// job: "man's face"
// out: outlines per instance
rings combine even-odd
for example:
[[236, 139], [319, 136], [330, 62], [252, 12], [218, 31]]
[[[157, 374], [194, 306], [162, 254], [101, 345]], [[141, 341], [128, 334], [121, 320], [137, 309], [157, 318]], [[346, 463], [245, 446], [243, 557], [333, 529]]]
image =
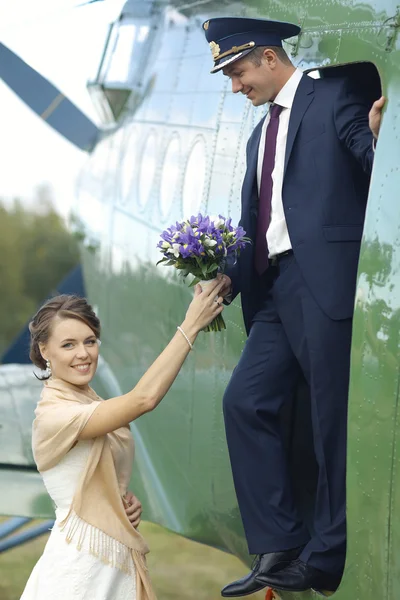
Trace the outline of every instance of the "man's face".
[[253, 62], [246, 57], [244, 57], [223, 69], [223, 74], [231, 80], [233, 94], [240, 92], [250, 100], [254, 106], [259, 106], [273, 100], [278, 93], [275, 68], [271, 65], [269, 61], [263, 58], [260, 66], [256, 66]]

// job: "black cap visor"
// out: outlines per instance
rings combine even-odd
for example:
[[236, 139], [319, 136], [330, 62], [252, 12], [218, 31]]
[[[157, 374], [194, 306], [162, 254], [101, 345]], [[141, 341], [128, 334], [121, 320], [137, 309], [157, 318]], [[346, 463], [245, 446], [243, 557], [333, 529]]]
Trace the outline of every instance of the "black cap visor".
[[210, 72], [211, 74], [218, 72], [224, 68], [224, 67], [229, 65], [244, 57], [255, 49], [256, 48], [252, 48], [245, 50], [227, 57], [225, 57], [219, 61], [216, 61], [213, 68]]

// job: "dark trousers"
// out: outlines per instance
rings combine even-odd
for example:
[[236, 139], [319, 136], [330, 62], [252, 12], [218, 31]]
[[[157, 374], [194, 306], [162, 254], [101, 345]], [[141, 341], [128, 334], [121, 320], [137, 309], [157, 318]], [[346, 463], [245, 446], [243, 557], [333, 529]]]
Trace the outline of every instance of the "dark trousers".
[[[293, 255], [282, 257], [278, 267], [268, 269], [263, 301], [255, 317], [242, 355], [225, 392], [223, 403], [226, 433], [236, 492], [246, 535], [250, 554], [260, 554], [306, 545], [300, 559], [326, 572], [339, 573], [344, 566], [346, 542], [345, 505], [345, 486], [347, 407], [352, 319], [333, 321], [323, 313], [309, 292]], [[319, 470], [314, 520], [314, 532], [311, 538], [296, 509], [282, 437], [280, 415], [283, 406], [292, 399], [301, 371], [310, 387], [314, 447]]]

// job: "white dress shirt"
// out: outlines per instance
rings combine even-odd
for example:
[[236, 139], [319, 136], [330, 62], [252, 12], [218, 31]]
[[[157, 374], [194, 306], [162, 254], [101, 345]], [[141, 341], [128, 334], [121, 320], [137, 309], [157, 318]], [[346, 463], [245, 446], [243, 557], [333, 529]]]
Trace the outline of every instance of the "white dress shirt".
[[[290, 115], [294, 97], [303, 74], [298, 68], [296, 70], [275, 98], [274, 103], [283, 107], [279, 117], [279, 127], [277, 136], [275, 162], [272, 178], [273, 183], [271, 205], [271, 220], [266, 234], [269, 256], [269, 258], [291, 249], [291, 242], [289, 236], [283, 208], [282, 197], [282, 193], [284, 166], [287, 137]], [[263, 124], [259, 146], [257, 170], [258, 193], [260, 190], [261, 178], [264, 154], [266, 135], [266, 131], [270, 118], [268, 114]]]

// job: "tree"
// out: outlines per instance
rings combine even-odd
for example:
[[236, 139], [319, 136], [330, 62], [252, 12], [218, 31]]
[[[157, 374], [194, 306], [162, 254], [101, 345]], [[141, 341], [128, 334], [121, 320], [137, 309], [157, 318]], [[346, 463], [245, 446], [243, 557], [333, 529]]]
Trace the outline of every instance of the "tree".
[[0, 204], [0, 317], [0, 353], [3, 352], [7, 344], [25, 321], [27, 314], [33, 311], [34, 305], [25, 294], [24, 287], [24, 282], [22, 277], [23, 263], [23, 256], [19, 244], [19, 233], [18, 229], [15, 225], [15, 218], [14, 214], [7, 211], [3, 204]]
[[62, 279], [79, 261], [79, 241], [67, 228], [64, 222], [55, 210], [51, 201], [51, 190], [45, 186], [37, 189], [34, 208], [26, 208], [18, 198], [10, 204], [0, 200], [0, 356], [19, 330], [34, 312], [38, 304], [53, 290]]

